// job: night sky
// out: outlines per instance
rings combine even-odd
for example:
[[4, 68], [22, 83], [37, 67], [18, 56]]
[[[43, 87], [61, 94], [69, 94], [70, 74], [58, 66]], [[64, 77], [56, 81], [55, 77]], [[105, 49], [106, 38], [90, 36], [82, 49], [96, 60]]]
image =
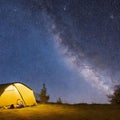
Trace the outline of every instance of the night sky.
[[120, 0], [0, 0], [0, 84], [12, 82], [22, 82], [32, 88], [37, 95], [40, 91], [44, 82], [47, 88], [47, 92], [50, 96], [50, 101], [56, 102], [60, 96], [64, 102], [71, 103], [78, 103], [82, 102], [93, 103], [104, 103], [108, 102], [107, 95], [113, 93], [114, 86], [120, 84]]

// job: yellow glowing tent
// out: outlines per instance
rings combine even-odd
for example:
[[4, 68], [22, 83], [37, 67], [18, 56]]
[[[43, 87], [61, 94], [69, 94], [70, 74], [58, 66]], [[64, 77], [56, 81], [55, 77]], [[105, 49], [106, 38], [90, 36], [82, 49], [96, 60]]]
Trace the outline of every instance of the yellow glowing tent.
[[20, 104], [24, 104], [24, 106], [26, 106], [35, 105], [36, 103], [36, 101], [34, 95], [33, 90], [24, 84], [23, 83], [15, 82], [16, 83], [1, 84], [0, 85], [0, 106], [8, 106], [12, 104], [16, 105]]

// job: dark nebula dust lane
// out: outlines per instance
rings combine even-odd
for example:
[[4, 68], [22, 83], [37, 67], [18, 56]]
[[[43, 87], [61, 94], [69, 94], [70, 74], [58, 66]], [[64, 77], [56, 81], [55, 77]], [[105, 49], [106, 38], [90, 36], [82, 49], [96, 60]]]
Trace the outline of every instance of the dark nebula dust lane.
[[41, 89], [42, 83], [46, 83], [46, 84], [51, 95], [51, 101], [56, 101], [57, 97], [62, 97], [64, 101], [73, 103], [78, 102], [99, 102], [101, 103], [108, 102], [106, 95], [112, 93], [114, 86], [120, 83], [120, 46], [120, 1], [118, 0], [91, 0], [58, 0], [14, 0], [0, 0], [0, 83], [19, 81], [23, 82], [29, 85], [37, 92]]
[[119, 82], [120, 63], [119, 65], [120, 57], [120, 33], [119, 35], [120, 29], [120, 3], [118, 0], [96, 1], [97, 0], [90, 1], [86, 0], [84, 1], [76, 0], [56, 1], [52, 0], [54, 1], [47, 1], [46, 4], [46, 9], [47, 13], [50, 17], [53, 23], [52, 22], [51, 28], [54, 35], [57, 36], [58, 41], [60, 45], [64, 47], [64, 49], [67, 49], [64, 54], [70, 59], [71, 57], [71, 64], [77, 68], [80, 74], [85, 74], [83, 75], [87, 77], [87, 79], [91, 79], [90, 81], [94, 83], [99, 87], [107, 92], [111, 89], [112, 85], [120, 83]]

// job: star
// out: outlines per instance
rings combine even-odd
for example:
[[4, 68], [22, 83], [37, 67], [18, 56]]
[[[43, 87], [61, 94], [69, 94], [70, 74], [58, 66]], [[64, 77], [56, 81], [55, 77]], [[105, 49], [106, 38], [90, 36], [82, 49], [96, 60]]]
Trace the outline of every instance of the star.
[[65, 12], [67, 8], [66, 7], [65, 5], [63, 9]]
[[14, 7], [13, 10], [15, 13], [17, 11], [17, 7]]
[[111, 18], [113, 20], [115, 17], [112, 13], [110, 16], [110, 20]]

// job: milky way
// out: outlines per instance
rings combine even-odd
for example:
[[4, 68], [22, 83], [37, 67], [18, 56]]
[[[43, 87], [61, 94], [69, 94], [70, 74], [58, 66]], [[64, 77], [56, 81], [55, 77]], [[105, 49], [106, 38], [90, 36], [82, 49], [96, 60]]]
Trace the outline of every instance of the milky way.
[[[114, 85], [119, 84], [120, 70], [120, 33], [120, 4], [119, 0], [103, 0], [99, 1], [95, 0], [90, 1], [88, 0], [46, 0], [23, 0], [19, 1], [13, 0], [11, 2], [7, 0], [1, 0], [1, 9], [0, 11], [2, 18], [0, 22], [1, 27], [0, 42], [1, 70], [1, 79], [6, 79], [2, 76], [7, 76], [7, 80], [10, 76], [13, 81], [17, 78], [22, 79], [21, 81], [28, 83], [33, 87], [38, 87], [36, 84], [32, 85], [31, 80], [33, 79], [40, 80], [44, 79], [45, 82], [49, 84], [49, 90], [57, 96], [55, 92], [57, 89], [56, 85], [60, 84], [59, 89], [63, 86], [63, 92], [61, 89], [60, 96], [68, 93], [67, 99], [72, 98], [69, 96], [74, 96], [71, 101], [77, 102], [81, 100], [83, 94], [83, 101], [95, 101], [106, 102], [106, 95], [112, 93]], [[99, 91], [102, 91], [103, 96], [102, 100], [97, 100], [101, 98], [93, 98], [94, 95], [92, 93], [100, 95]], [[86, 89], [80, 96], [77, 96], [78, 92], [83, 90], [82, 89]], [[91, 88], [91, 93], [88, 93], [87, 88]], [[79, 90], [77, 92], [73, 89], [77, 88]], [[90, 98], [84, 97], [85, 94]], [[51, 79], [51, 81], [45, 80], [47, 79]], [[88, 83], [84, 83], [84, 79]], [[96, 93], [92, 92], [96, 89]], [[62, 76], [62, 81], [59, 76]], [[67, 79], [72, 79], [68, 82]], [[28, 81], [25, 79], [31, 79]], [[13, 73], [10, 75], [11, 71]], [[71, 72], [73, 74], [70, 76]], [[86, 86], [82, 84], [86, 84]]]
[[52, 22], [51, 28], [56, 38], [55, 38], [60, 45], [64, 49], [63, 52], [67, 57], [67, 63], [72, 64], [73, 67], [74, 65], [74, 69], [77, 69], [78, 73], [82, 75], [93, 85], [104, 91], [106, 93], [112, 93], [112, 89], [111, 88], [113, 84], [119, 83], [119, 71], [120, 66], [119, 62], [120, 58], [120, 47], [119, 49], [120, 41], [119, 39], [120, 37], [119, 33], [120, 29], [120, 15], [119, 13], [120, 9], [120, 5], [119, 1], [116, 0], [112, 1], [86, 1], [88, 0], [83, 1], [75, 0], [77, 1], [67, 0], [65, 1], [48, 1], [46, 2], [47, 10], [48, 15], [51, 17], [53, 24]]

